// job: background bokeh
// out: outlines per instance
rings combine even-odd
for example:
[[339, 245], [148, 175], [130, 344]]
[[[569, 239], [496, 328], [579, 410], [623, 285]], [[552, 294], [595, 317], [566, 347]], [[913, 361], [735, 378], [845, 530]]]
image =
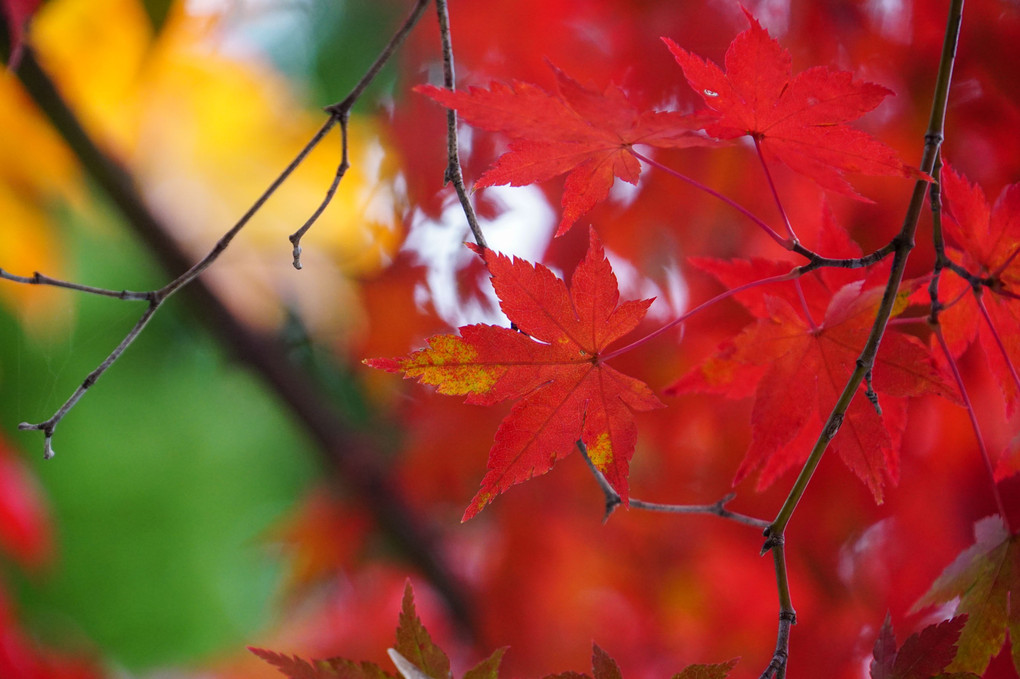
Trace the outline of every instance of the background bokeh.
[[[241, 356], [199, 298], [176, 297], [58, 428], [55, 460], [41, 461], [42, 436], [16, 427], [48, 418], [138, 319], [143, 305], [0, 280], [0, 677], [278, 677], [243, 648], [250, 644], [313, 658], [338, 655], [385, 665], [406, 578], [415, 584], [419, 613], [461, 671], [506, 644], [506, 677], [588, 669], [593, 639], [617, 659], [627, 677], [669, 676], [687, 664], [743, 658], [735, 676], [756, 676], [774, 648], [777, 607], [771, 559], [760, 559], [757, 531], [709, 517], [669, 517], [622, 510], [603, 524], [601, 493], [577, 456], [504, 495], [466, 525], [458, 520], [481, 480], [493, 433], [508, 408], [474, 408], [359, 364], [363, 357], [405, 355], [430, 335], [467, 322], [498, 322], [484, 271], [460, 243], [470, 239], [454, 197], [443, 185], [445, 113], [410, 87], [440, 80], [438, 33], [432, 9], [352, 112], [351, 167], [332, 205], [303, 242], [304, 270], [293, 270], [288, 239], [321, 200], [339, 162], [339, 134], [323, 142], [202, 279], [246, 333], [273, 340], [279, 358], [349, 440], [352, 451], [329, 449], [274, 380]], [[324, 122], [322, 107], [345, 97], [410, 8], [403, 0], [317, 0], [49, 0], [33, 19], [27, 42], [95, 142], [129, 171], [134, 187], [191, 262], [206, 253]], [[863, 677], [878, 628], [888, 610], [901, 640], [938, 616], [908, 610], [971, 538], [972, 523], [995, 510], [966, 415], [948, 402], [911, 401], [900, 480], [881, 507], [837, 459], [824, 460], [787, 534], [797, 616], [790, 676]], [[659, 36], [718, 62], [746, 21], [737, 2], [654, 0], [450, 0], [460, 84], [485, 86], [493, 79], [553, 84], [546, 59], [583, 83], [618, 83], [643, 105], [688, 111], [699, 105]], [[88, 174], [10, 72], [0, 80], [0, 268], [27, 277], [32, 271], [112, 289], [153, 290], [177, 274]], [[763, 0], [744, 4], [793, 54], [794, 70], [832, 64], [897, 92], [860, 124], [915, 163], [920, 156], [948, 2], [937, 0], [799, 2]], [[665, 175], [645, 170], [638, 187], [622, 186], [584, 218], [606, 243], [625, 298], [657, 297], [641, 333], [721, 291], [717, 281], [685, 263], [688, 256], [787, 258], [770, 239], [732, 210]], [[1009, 0], [967, 4], [944, 154], [993, 200], [1003, 186], [1020, 180], [1020, 77], [1014, 56], [1020, 35], [1020, 6]], [[666, 409], [641, 415], [630, 486], [636, 498], [708, 504], [725, 495], [750, 439], [750, 401], [697, 394], [670, 398]], [[562, 183], [475, 193], [487, 235], [494, 246], [570, 274], [588, 244], [584, 227], [552, 242]], [[898, 231], [911, 186], [901, 179], [854, 179], [873, 204], [823, 194], [809, 179], [775, 168], [785, 207], [804, 242], [815, 244], [824, 204], [867, 252]], [[728, 300], [613, 365], [662, 391], [752, 320], [742, 306]], [[738, 143], [727, 149], [664, 151], [655, 156], [775, 221], [775, 209], [753, 154]], [[1017, 454], [1017, 428], [978, 349], [960, 361], [994, 459]], [[410, 517], [466, 606], [450, 606], [450, 591], [385, 518], [392, 502]], [[745, 480], [731, 509], [770, 519], [793, 482], [789, 473], [763, 492]], [[499, 135], [465, 131], [465, 174], [475, 180], [507, 144]], [[923, 222], [909, 274], [922, 276], [932, 265], [929, 220]], [[367, 451], [371, 474], [341, 461]], [[1017, 482], [1005, 478], [1001, 491], [1015, 504]], [[1011, 676], [1005, 655], [992, 670]], [[385, 478], [386, 493], [364, 479]]]

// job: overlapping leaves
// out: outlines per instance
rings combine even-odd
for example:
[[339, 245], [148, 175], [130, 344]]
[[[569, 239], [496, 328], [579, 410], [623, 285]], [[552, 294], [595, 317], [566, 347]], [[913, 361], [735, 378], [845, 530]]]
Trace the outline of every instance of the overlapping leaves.
[[[850, 376], [870, 332], [884, 289], [869, 284], [865, 273], [834, 270], [809, 275], [798, 292], [793, 283], [776, 284], [760, 295], [745, 293], [736, 297], [757, 319], [735, 339], [668, 389], [675, 393], [694, 391], [720, 393], [734, 398], [754, 394], [751, 445], [734, 478], [735, 485], [760, 468], [759, 488], [767, 487], [786, 469], [804, 460]], [[898, 481], [900, 442], [906, 420], [905, 397], [935, 394], [957, 399], [956, 390], [935, 364], [928, 349], [916, 338], [889, 328], [882, 341], [873, 372], [872, 386], [878, 398], [878, 407], [869, 401], [864, 384], [850, 405], [832, 447], [851, 470], [868, 486], [878, 503], [882, 501], [885, 484]], [[728, 286], [774, 276], [778, 269], [788, 271], [791, 267], [762, 260], [728, 262], [701, 259], [696, 263]], [[844, 242], [847, 256], [859, 254], [839, 232], [829, 235], [829, 242]], [[905, 308], [907, 293], [900, 293], [894, 313]], [[838, 229], [829, 217], [824, 222], [830, 231]], [[819, 322], [813, 318], [822, 309]]]
[[973, 340], [979, 342], [999, 383], [1010, 412], [1014, 412], [1020, 399], [1020, 387], [1016, 367], [1020, 362], [1020, 306], [1017, 302], [1020, 284], [1020, 183], [1005, 187], [993, 206], [989, 205], [981, 188], [971, 183], [947, 164], [941, 174], [945, 234], [949, 242], [948, 254], [950, 258], [983, 284], [975, 289], [970, 281], [947, 272], [941, 279], [940, 298], [947, 307], [940, 316], [949, 350], [958, 357]]
[[851, 73], [818, 66], [793, 75], [791, 54], [768, 34], [751, 14], [744, 10], [751, 27], [733, 40], [725, 55], [725, 72], [715, 64], [688, 52], [667, 37], [663, 39], [681, 67], [689, 84], [702, 98], [716, 119], [704, 129], [710, 135], [724, 140], [748, 135], [760, 144], [763, 152], [812, 179], [825, 188], [860, 198], [843, 176], [847, 172], [871, 175], [888, 175], [917, 178], [926, 176], [901, 161], [893, 150], [864, 132], [847, 125], [877, 107], [892, 92], [881, 85], [854, 80]]
[[[405, 587], [395, 646], [388, 651], [390, 656], [399, 671], [399, 675], [390, 674], [372, 662], [356, 662], [341, 658], [307, 661], [298, 657], [258, 648], [249, 648], [252, 652], [277, 668], [290, 679], [401, 679], [451, 679], [450, 660], [444, 651], [436, 645], [415, 610], [413, 592], [409, 582]], [[622, 679], [622, 673], [613, 658], [596, 644], [593, 648], [593, 675], [571, 672], [550, 675], [544, 679]], [[734, 659], [725, 663], [691, 665], [674, 675], [673, 679], [726, 679], [738, 660]], [[463, 675], [463, 679], [497, 679], [501, 661], [506, 649], [497, 650]]]
[[673, 112], [641, 111], [620, 88], [611, 85], [602, 92], [584, 86], [553, 66], [557, 88], [551, 93], [533, 84], [518, 82], [509, 85], [493, 82], [488, 90], [473, 87], [464, 91], [453, 91], [423, 85], [416, 90], [457, 111], [471, 125], [491, 131], [503, 132], [512, 139], [509, 150], [475, 184], [479, 187], [506, 184], [522, 186], [567, 174], [562, 200], [563, 212], [556, 234], [561, 236], [582, 216], [607, 197], [616, 177], [632, 184], [637, 183], [642, 167], [630, 148], [635, 144], [666, 148], [680, 148], [709, 143], [704, 137], [693, 133], [706, 123], [702, 118]]

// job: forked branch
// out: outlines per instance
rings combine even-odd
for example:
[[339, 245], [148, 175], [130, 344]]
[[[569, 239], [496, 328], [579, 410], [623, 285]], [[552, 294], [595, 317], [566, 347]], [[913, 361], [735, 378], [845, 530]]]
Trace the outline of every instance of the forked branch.
[[[709, 514], [761, 529], [768, 526], [768, 521], [727, 510], [725, 506], [737, 496], [731, 492], [717, 502], [706, 505], [687, 505], [665, 504], [649, 502], [633, 498], [629, 498], [629, 506], [638, 509], [663, 513], [682, 514]], [[604, 522], [608, 520], [613, 513], [622, 503], [622, 499], [591, 460], [584, 443], [578, 439], [576, 445], [586, 462], [600, 488], [605, 496], [605, 509]]]
[[[430, 0], [418, 0], [410, 14], [365, 74], [344, 100], [326, 108], [331, 115], [288, 165], [263, 192], [242, 216], [215, 244], [205, 256], [159, 290], [144, 292], [113, 291], [52, 278], [37, 272], [31, 277], [18, 276], [0, 269], [0, 278], [21, 284], [45, 285], [126, 300], [147, 300], [149, 306], [129, 332], [99, 366], [93, 370], [60, 408], [48, 420], [38, 423], [20, 423], [21, 430], [38, 430], [44, 433], [44, 458], [52, 458], [54, 454], [52, 439], [59, 424], [85, 394], [139, 336], [153, 316], [174, 293], [192, 283], [223, 254], [232, 241], [337, 123], [341, 126], [342, 145], [340, 166], [324, 200], [300, 229], [291, 236], [295, 268], [300, 268], [300, 240], [328, 205], [349, 165], [347, 151], [347, 124], [350, 110], [420, 18]], [[127, 173], [105, 159], [80, 127], [28, 49], [24, 55], [17, 72], [42, 108], [53, 116], [55, 126], [63, 131], [71, 146], [78, 149], [82, 162], [103, 168], [104, 175], [99, 178], [101, 183], [120, 188], [130, 187], [132, 182]], [[148, 215], [126, 214], [129, 219], [138, 216], [145, 222]], [[140, 204], [135, 210], [140, 214], [146, 211]]]
[[[851, 402], [860, 386], [871, 372], [902, 281], [908, 257], [914, 246], [914, 238], [928, 187], [928, 181], [917, 180], [900, 231], [890, 244], [893, 250], [893, 263], [880, 305], [868, 339], [858, 358], [855, 369], [829, 415], [818, 438], [790, 492], [776, 517], [766, 530], [762, 554], [771, 550], [776, 561], [777, 583], [780, 595], [780, 625], [776, 651], [762, 677], [784, 677], [788, 651], [789, 629], [794, 619], [784, 620], [784, 614], [793, 614], [785, 568], [785, 530], [827, 447], [840, 428]], [[962, 16], [963, 0], [953, 0], [950, 8], [928, 126], [920, 170], [932, 176], [943, 138], [945, 117]]]

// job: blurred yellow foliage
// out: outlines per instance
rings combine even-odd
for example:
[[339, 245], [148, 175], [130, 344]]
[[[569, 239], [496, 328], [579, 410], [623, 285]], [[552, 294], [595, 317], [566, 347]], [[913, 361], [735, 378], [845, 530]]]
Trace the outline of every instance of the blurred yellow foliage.
[[[138, 0], [52, 0], [36, 16], [28, 41], [90, 133], [131, 170], [144, 197], [196, 259], [207, 253], [326, 120], [325, 113], [306, 110], [287, 81], [251, 49], [242, 56], [224, 47], [227, 29], [219, 16], [192, 14], [178, 1], [157, 36]], [[323, 142], [206, 274], [228, 304], [251, 322], [270, 328], [280, 323], [290, 309], [312, 330], [340, 340], [359, 325], [359, 302], [347, 276], [371, 272], [386, 264], [401, 241], [400, 225], [403, 208], [394, 159], [370, 118], [351, 117], [350, 167], [332, 204], [304, 241], [304, 272], [294, 271], [287, 236], [301, 226], [324, 196], [340, 161], [339, 131]], [[22, 211], [31, 213], [35, 195], [48, 195], [53, 183], [73, 183], [73, 170], [51, 171], [56, 161], [73, 168], [65, 153], [52, 152], [27, 133], [0, 144], [0, 158], [24, 156], [41, 167], [22, 170], [41, 187], [33, 193], [22, 188], [32, 182], [9, 177], [0, 169], [0, 180], [16, 196], [30, 199]], [[28, 106], [7, 107], [4, 102], [21, 94], [12, 86], [13, 95], [0, 89], [0, 116], [17, 118], [12, 125], [44, 127]], [[11, 262], [12, 248], [0, 249], [0, 266], [16, 271], [35, 259], [43, 266], [49, 259], [20, 254]], [[12, 216], [0, 186], [0, 217], [6, 221]], [[52, 243], [25, 241], [28, 248], [50, 248]]]

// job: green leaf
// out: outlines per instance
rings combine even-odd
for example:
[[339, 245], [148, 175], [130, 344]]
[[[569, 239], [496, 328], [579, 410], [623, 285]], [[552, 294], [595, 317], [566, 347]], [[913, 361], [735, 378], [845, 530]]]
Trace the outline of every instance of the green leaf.
[[[948, 670], [955, 672], [971, 672], [982, 674], [992, 658], [1002, 648], [1008, 628], [1012, 639], [1020, 639], [1020, 608], [1015, 602], [1020, 601], [1020, 537], [1010, 534], [999, 516], [992, 516], [975, 523], [975, 544], [965, 551], [942, 573], [929, 590], [914, 606], [914, 610], [930, 605], [938, 605], [959, 598], [956, 614], [966, 614], [968, 618], [959, 637], [957, 654]], [[1014, 666], [1020, 669], [1020, 644], [1013, 643], [1012, 654]], [[1011, 597], [1015, 605], [1010, 606]]]
[[448, 679], [451, 675], [449, 657], [436, 646], [416, 613], [413, 592], [409, 580], [406, 585], [396, 638], [395, 650], [427, 676], [436, 679]]
[[493, 652], [490, 656], [468, 671], [464, 674], [463, 679], [497, 679], [500, 664], [503, 656], [507, 648], [503, 647]]
[[291, 679], [393, 679], [393, 677], [381, 669], [378, 665], [368, 662], [357, 663], [352, 661], [340, 658], [333, 658], [325, 660], [317, 660], [310, 663], [296, 656], [290, 656], [259, 648], [249, 647], [251, 652], [277, 668], [283, 674]]
[[690, 665], [679, 673], [674, 675], [673, 679], [725, 679], [739, 660], [739, 658], [735, 658], [725, 663], [711, 664], [702, 664]]
[[595, 679], [623, 679], [619, 668], [615, 661], [602, 649], [597, 645], [593, 645], [593, 671]]

